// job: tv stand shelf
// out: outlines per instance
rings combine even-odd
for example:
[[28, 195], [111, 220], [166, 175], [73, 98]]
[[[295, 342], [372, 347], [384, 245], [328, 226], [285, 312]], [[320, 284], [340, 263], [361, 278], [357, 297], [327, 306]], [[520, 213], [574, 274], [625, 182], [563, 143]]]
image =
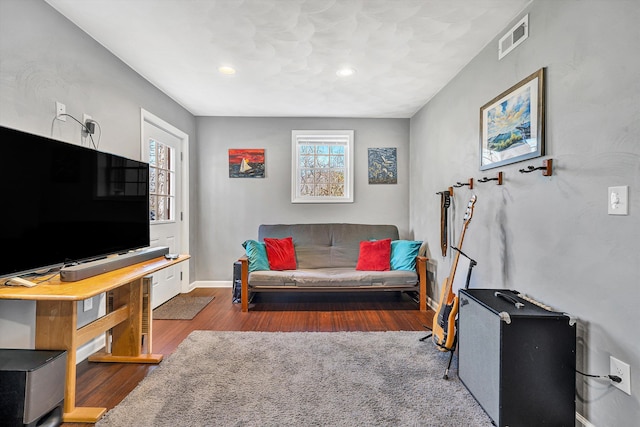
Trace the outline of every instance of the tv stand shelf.
[[[91, 339], [111, 329], [112, 333], [111, 353], [99, 352], [89, 357], [89, 361], [128, 363], [158, 363], [163, 359], [163, 354], [153, 354], [150, 348], [148, 354], [141, 354], [143, 300], [142, 296], [143, 278], [160, 270], [188, 259], [190, 255], [182, 255], [173, 261], [161, 257], [74, 282], [61, 282], [58, 276], [46, 282], [30, 288], [24, 287], [0, 286], [0, 299], [15, 300], [36, 300], [36, 315], [35, 348], [39, 350], [67, 350], [66, 378], [63, 422], [95, 423], [106, 413], [106, 408], [96, 407], [75, 407], [76, 377], [76, 350]], [[113, 311], [85, 326], [77, 329], [77, 312], [78, 302], [112, 290], [115, 302]]]

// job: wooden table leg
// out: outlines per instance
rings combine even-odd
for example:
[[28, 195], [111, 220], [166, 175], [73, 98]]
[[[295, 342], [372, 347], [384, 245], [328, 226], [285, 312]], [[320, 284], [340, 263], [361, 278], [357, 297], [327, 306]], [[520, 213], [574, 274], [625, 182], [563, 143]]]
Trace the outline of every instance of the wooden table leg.
[[128, 316], [124, 321], [113, 327], [112, 332], [112, 336], [111, 353], [98, 352], [88, 358], [91, 362], [98, 362], [139, 363], [148, 363], [155, 364], [160, 362], [163, 358], [163, 354], [142, 354], [141, 350], [142, 336], [142, 318], [143, 310], [142, 299], [143, 295], [142, 290], [143, 279], [141, 278], [132, 282], [119, 287], [113, 290], [113, 305], [114, 309], [124, 306], [128, 307], [129, 312]]
[[41, 350], [67, 350], [67, 358], [63, 418], [63, 422], [88, 422], [95, 423], [106, 413], [106, 408], [92, 407], [76, 407], [76, 353], [78, 345], [76, 332], [77, 324], [77, 301], [36, 301], [36, 331], [35, 348]]

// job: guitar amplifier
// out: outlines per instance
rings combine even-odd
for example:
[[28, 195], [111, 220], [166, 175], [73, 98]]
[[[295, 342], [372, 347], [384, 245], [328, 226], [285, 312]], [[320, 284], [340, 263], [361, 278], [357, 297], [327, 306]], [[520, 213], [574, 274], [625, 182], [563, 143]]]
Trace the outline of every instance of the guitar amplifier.
[[573, 427], [575, 423], [575, 376], [576, 330], [575, 324], [567, 315], [548, 310], [519, 296], [518, 291], [499, 289], [461, 289], [459, 293], [458, 336], [459, 378], [497, 426], [562, 426]]
[[61, 425], [65, 387], [67, 351], [44, 350], [7, 349], [0, 349], [0, 426], [26, 426], [30, 427], [41, 426], [56, 426]]

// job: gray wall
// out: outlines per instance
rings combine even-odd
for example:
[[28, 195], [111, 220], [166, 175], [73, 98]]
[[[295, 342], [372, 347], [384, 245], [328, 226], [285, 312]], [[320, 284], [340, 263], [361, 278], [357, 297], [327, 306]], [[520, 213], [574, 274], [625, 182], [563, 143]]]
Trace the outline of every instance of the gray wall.
[[[388, 224], [397, 224], [402, 236], [410, 238], [408, 209], [409, 193], [409, 119], [339, 119], [199, 117], [198, 122], [199, 155], [194, 163], [198, 172], [199, 230], [200, 238], [195, 249], [201, 262], [197, 265], [196, 277], [200, 280], [227, 281], [231, 280], [233, 262], [244, 253], [241, 243], [245, 240], [257, 238], [257, 228], [262, 223], [297, 223], [334, 222]], [[343, 204], [291, 204], [291, 132], [295, 129], [354, 129], [355, 169], [354, 203]], [[394, 185], [369, 185], [367, 171], [367, 149], [373, 147], [397, 147], [398, 163], [398, 183]], [[228, 169], [228, 148], [265, 148], [266, 178], [229, 178]]]
[[[0, 0], [0, 124], [80, 144], [80, 129], [70, 121], [52, 124], [55, 100], [65, 103], [69, 114], [89, 113], [102, 125], [101, 149], [135, 158], [140, 156], [140, 106], [191, 135], [190, 211], [192, 263], [191, 280], [230, 280], [232, 262], [242, 253], [241, 240], [255, 238], [259, 223], [342, 221], [398, 224], [403, 237], [426, 239], [431, 247], [432, 294], [437, 294], [442, 280], [449, 274], [451, 257], [439, 256], [439, 203], [434, 193], [469, 177], [479, 178], [503, 170], [506, 185], [477, 184], [478, 203], [463, 248], [478, 261], [471, 286], [516, 288], [579, 318], [578, 367], [593, 373], [607, 373], [609, 354], [631, 364], [633, 396], [628, 396], [598, 380], [578, 380], [578, 411], [598, 426], [627, 426], [640, 417], [638, 394], [640, 351], [638, 302], [640, 211], [640, 89], [638, 48], [640, 15], [637, 0], [588, 0], [534, 1], [530, 11], [531, 38], [500, 62], [497, 58], [496, 43], [492, 43], [410, 121], [410, 132], [407, 120], [343, 119], [194, 118], [41, 0]], [[522, 176], [516, 170], [530, 164], [539, 166], [540, 159], [480, 173], [478, 169], [478, 107], [540, 67], [547, 67], [547, 155], [555, 161], [554, 176], [547, 178], [538, 173]], [[291, 129], [333, 128], [356, 129], [356, 202], [348, 205], [292, 205], [290, 201]], [[399, 147], [399, 184], [368, 186], [366, 175], [366, 147]], [[228, 179], [227, 148], [266, 148], [267, 177], [263, 179]], [[630, 185], [630, 216], [615, 217], [606, 215], [607, 186]], [[464, 188], [456, 191], [456, 233], [460, 230], [463, 207], [472, 192]], [[10, 325], [12, 331], [25, 326], [19, 322]], [[21, 307], [21, 314], [33, 311], [28, 307]]]
[[[411, 227], [417, 237], [428, 240], [432, 261], [430, 267], [436, 278], [436, 293], [450, 270], [451, 256], [442, 258], [439, 247], [439, 199], [434, 193], [469, 178], [494, 177], [498, 171], [504, 171], [504, 186], [477, 183], [473, 191], [455, 188], [456, 236], [460, 233], [465, 206], [472, 192], [478, 195], [475, 212], [465, 237], [464, 251], [478, 261], [470, 287], [514, 288], [579, 318], [578, 369], [595, 374], [609, 374], [609, 355], [631, 364], [632, 397], [608, 385], [608, 381], [577, 378], [577, 410], [597, 427], [637, 425], [640, 415], [640, 308], [640, 247], [640, 137], [640, 58], [638, 54], [640, 9], [638, 1], [542, 0], [530, 5], [530, 38], [501, 61], [497, 60], [497, 39], [483, 50], [454, 80], [411, 119], [411, 193], [417, 195], [410, 202]], [[546, 67], [547, 157], [554, 160], [553, 176], [544, 178], [540, 172], [522, 174], [517, 171], [529, 165], [541, 166], [542, 158], [479, 172], [478, 147], [479, 107], [541, 67]], [[607, 216], [607, 186], [629, 185], [630, 216]]]
[[[56, 100], [66, 105], [66, 112], [81, 120], [84, 112], [100, 123], [102, 133], [99, 145], [100, 150], [138, 159], [141, 155], [140, 109], [143, 108], [190, 135], [190, 156], [195, 158], [197, 147], [195, 136], [195, 117], [136, 73], [125, 64], [42, 0], [1, 0], [0, 8], [0, 124], [10, 127], [76, 144], [89, 145], [82, 137], [80, 125], [69, 117], [65, 122], [54, 120]], [[195, 184], [195, 172], [191, 172], [190, 181]], [[195, 204], [195, 194], [190, 194], [190, 201]], [[191, 241], [195, 235], [192, 226]], [[190, 222], [195, 225], [195, 216]], [[191, 270], [195, 269], [193, 260]]]
[[[76, 144], [89, 145], [82, 139], [80, 125], [68, 117], [66, 122], [54, 121], [56, 100], [66, 104], [66, 112], [81, 120], [83, 113], [89, 114], [101, 125], [102, 135], [99, 146], [100, 150], [140, 159], [141, 108], [151, 112], [182, 130], [190, 135], [191, 157], [195, 157], [195, 117], [141, 77], [77, 27], [41, 0], [0, 0], [0, 125], [10, 127]], [[35, 302], [0, 301], [0, 346], [30, 347], [34, 342]], [[79, 323], [83, 324], [97, 317], [99, 304], [94, 304], [94, 309], [86, 313], [79, 309]], [[196, 194], [191, 194], [191, 203], [195, 203]], [[195, 184], [195, 174], [190, 179]], [[192, 260], [191, 269], [196, 269]]]

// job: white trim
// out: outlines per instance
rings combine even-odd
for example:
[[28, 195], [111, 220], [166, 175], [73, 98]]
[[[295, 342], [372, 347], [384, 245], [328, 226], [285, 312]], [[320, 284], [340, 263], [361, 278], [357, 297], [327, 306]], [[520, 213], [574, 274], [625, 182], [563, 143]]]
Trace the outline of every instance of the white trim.
[[[291, 184], [291, 203], [353, 203], [354, 199], [354, 183], [355, 179], [354, 166], [354, 130], [292, 130], [292, 161]], [[305, 197], [298, 195], [299, 184], [298, 180], [300, 176], [299, 171], [299, 142], [308, 140], [312, 145], [316, 140], [319, 145], [340, 145], [345, 147], [345, 197], [316, 196], [314, 197], [309, 196]], [[335, 136], [335, 140], [330, 138]]]
[[198, 282], [192, 282], [190, 283], [185, 284], [187, 285], [182, 285], [182, 288], [181, 293], [188, 293], [195, 289], [197, 287], [196, 284]]
[[[77, 349], [76, 354], [76, 365], [83, 361], [93, 354], [105, 348], [105, 334], [101, 334], [88, 342]], [[96, 320], [100, 319], [99, 316]]]
[[[181, 204], [179, 211], [183, 213], [183, 217], [181, 223], [181, 242], [180, 253], [185, 254], [190, 254], [189, 241], [189, 230], [190, 230], [189, 217], [189, 135], [150, 112], [141, 107], [140, 145], [141, 147], [141, 158], [144, 159], [144, 152], [142, 151], [146, 145], [146, 141], [143, 141], [143, 131], [145, 122], [157, 127], [181, 140], [182, 165], [181, 166]], [[183, 280], [181, 292], [188, 292], [192, 289], [188, 280], [190, 270], [189, 265], [189, 259], [179, 264], [181, 273], [187, 280]]]
[[234, 283], [231, 280], [227, 281], [196, 281], [192, 283], [194, 289], [195, 288], [232, 288], [232, 283]]
[[581, 423], [584, 427], [595, 427], [595, 425], [590, 422], [583, 416], [580, 413], [576, 412], [576, 420]]

